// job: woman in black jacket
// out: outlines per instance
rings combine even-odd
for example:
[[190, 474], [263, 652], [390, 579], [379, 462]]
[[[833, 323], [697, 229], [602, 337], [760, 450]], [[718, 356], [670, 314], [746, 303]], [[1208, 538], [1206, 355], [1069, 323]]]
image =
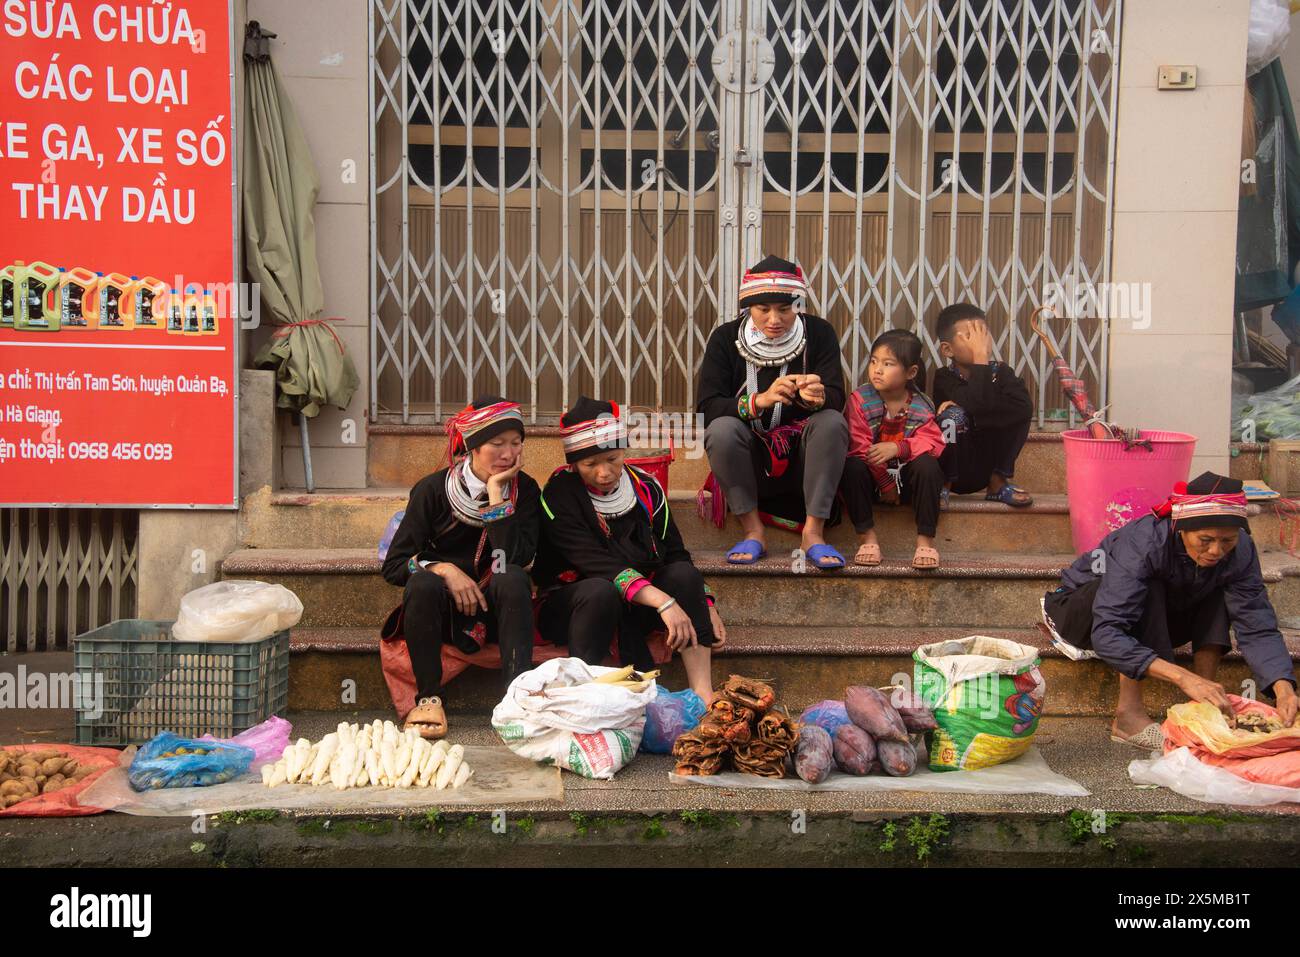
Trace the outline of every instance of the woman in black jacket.
[[542, 596], [538, 627], [545, 640], [568, 645], [570, 654], [594, 665], [604, 661], [616, 637], [620, 662], [646, 672], [655, 666], [646, 639], [659, 626], [666, 630], [668, 648], [681, 654], [691, 688], [707, 703], [712, 696], [709, 650], [725, 641], [725, 629], [703, 576], [694, 566], [670, 511], [665, 490], [652, 476], [623, 462], [628, 435], [617, 404], [582, 397], [561, 419], [566, 465], [552, 475], [542, 494], [542, 540], [533, 574]]
[[448, 726], [441, 697], [443, 641], [449, 641], [468, 655], [480, 650], [480, 645], [465, 632], [480, 623], [486, 628], [486, 640], [499, 643], [505, 685], [531, 667], [534, 639], [530, 578], [524, 569], [534, 561], [539, 535], [539, 487], [523, 469], [524, 422], [518, 404], [485, 395], [454, 417], [448, 425], [450, 466], [425, 477], [413, 487], [406, 510], [381, 569], [387, 582], [405, 588], [400, 617], [417, 685], [417, 704], [405, 721], [428, 738], [444, 737]]
[[699, 376], [697, 412], [704, 417], [706, 450], [712, 472], [703, 491], [712, 493], [713, 521], [722, 528], [728, 508], [738, 517], [746, 537], [727, 553], [732, 564], [753, 564], [766, 555], [764, 522], [801, 531], [803, 550], [819, 570], [843, 568], [845, 558], [824, 540], [824, 526], [832, 514], [850, 439], [844, 414], [845, 394], [838, 334], [828, 321], [800, 310], [808, 288], [798, 265], [770, 255], [746, 272], [740, 288], [740, 317], [720, 325], [709, 338]]

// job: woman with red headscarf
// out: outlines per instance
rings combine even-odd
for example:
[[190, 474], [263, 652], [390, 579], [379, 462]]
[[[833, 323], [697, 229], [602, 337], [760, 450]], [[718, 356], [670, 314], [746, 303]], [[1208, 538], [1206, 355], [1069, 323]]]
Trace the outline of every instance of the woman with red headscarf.
[[534, 479], [522, 470], [525, 429], [519, 405], [494, 396], [482, 396], [449, 422], [449, 466], [424, 478], [412, 489], [406, 511], [384, 560], [383, 575], [388, 582], [403, 588], [402, 623], [417, 687], [415, 708], [405, 721], [427, 738], [445, 737], [448, 725], [441, 697], [443, 641], [449, 641], [469, 655], [481, 649], [466, 632], [479, 622], [486, 626], [486, 639], [500, 645], [504, 685], [532, 667], [533, 629], [530, 579], [524, 568], [533, 562], [538, 541], [540, 489]]
[[533, 573], [544, 598], [539, 613], [539, 630], [546, 640], [568, 646], [570, 654], [594, 665], [604, 660], [616, 638], [621, 663], [645, 671], [654, 668], [647, 636], [662, 627], [670, 650], [681, 654], [690, 686], [707, 704], [712, 696], [711, 649], [725, 642], [725, 630], [708, 586], [694, 564], [671, 515], [665, 490], [651, 475], [623, 462], [629, 436], [617, 404], [583, 397], [560, 419], [567, 466], [558, 469], [548, 481], [542, 496], [542, 539]]
[[[1211, 703], [1231, 716], [1232, 711], [1223, 686], [1214, 680], [1218, 664], [1231, 645], [1230, 629], [1262, 692], [1276, 698], [1278, 712], [1289, 726], [1297, 715], [1296, 681], [1292, 662], [1265, 587], [1247, 519], [1247, 504], [1241, 482], [1207, 472], [1189, 483], [1182, 483], [1164, 505], [1107, 535], [1095, 550], [1083, 553], [1062, 575], [1062, 584], [1042, 599], [1043, 627], [1061, 653], [1074, 660], [1096, 656], [1119, 673], [1119, 693], [1111, 740], [1153, 751], [1162, 747], [1161, 725], [1152, 721], [1144, 706], [1142, 681], [1148, 676], [1174, 684], [1191, 700]], [[1191, 671], [1174, 662], [1174, 648], [1187, 644], [1192, 648]]]

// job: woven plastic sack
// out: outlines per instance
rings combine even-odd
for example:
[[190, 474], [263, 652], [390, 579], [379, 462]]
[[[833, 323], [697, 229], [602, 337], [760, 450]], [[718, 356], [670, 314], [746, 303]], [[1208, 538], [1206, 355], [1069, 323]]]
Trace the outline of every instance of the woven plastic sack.
[[919, 647], [914, 654], [914, 688], [932, 711], [938, 727], [931, 735], [929, 767], [935, 771], [984, 769], [1017, 758], [1028, 750], [1036, 730], [1047, 688], [1038, 666], [1040, 662], [1036, 648], [1007, 640], [980, 635]]
[[595, 677], [615, 669], [588, 665], [577, 657], [555, 658], [515, 678], [492, 714], [492, 727], [514, 753], [544, 764], [554, 764], [587, 778], [610, 779], [634, 757], [643, 735], [647, 707], [659, 692], [654, 682], [643, 692], [592, 682]]
[[297, 624], [303, 613], [303, 605], [296, 595], [284, 586], [257, 581], [229, 580], [212, 583], [189, 592], [181, 598], [179, 615], [173, 627], [173, 635], [178, 640], [189, 641], [240, 642], [260, 640]]
[[646, 721], [640, 749], [648, 753], [664, 754], [671, 753], [674, 744], [679, 736], [692, 730], [697, 726], [707, 709], [702, 699], [691, 689], [671, 693], [661, 689], [646, 709]]

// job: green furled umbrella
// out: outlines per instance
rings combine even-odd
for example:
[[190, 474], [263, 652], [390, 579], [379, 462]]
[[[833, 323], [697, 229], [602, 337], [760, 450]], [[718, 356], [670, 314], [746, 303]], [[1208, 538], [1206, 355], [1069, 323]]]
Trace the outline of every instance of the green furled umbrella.
[[346, 408], [360, 382], [354, 364], [328, 320], [321, 318], [324, 302], [316, 251], [314, 212], [319, 183], [306, 139], [269, 55], [269, 39], [276, 35], [263, 30], [257, 20], [247, 23], [244, 55], [246, 65], [242, 203], [246, 268], [252, 280], [259, 285], [262, 302], [278, 328], [254, 359], [255, 367], [276, 370], [278, 407], [300, 413], [308, 488], [312, 488], [305, 419], [317, 416], [325, 405]]

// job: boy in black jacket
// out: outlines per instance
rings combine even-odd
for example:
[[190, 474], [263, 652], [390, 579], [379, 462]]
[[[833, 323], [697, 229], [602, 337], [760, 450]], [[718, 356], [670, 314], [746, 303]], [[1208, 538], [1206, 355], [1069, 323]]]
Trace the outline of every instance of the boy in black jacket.
[[969, 303], [956, 303], [943, 309], [937, 319], [936, 335], [940, 343], [940, 353], [950, 364], [936, 371], [932, 397], [938, 411], [937, 419], [948, 443], [941, 460], [949, 490], [962, 495], [987, 489], [986, 499], [1022, 508], [1033, 504], [1030, 494], [1012, 483], [1015, 462], [1027, 439], [1033, 410], [1025, 383], [1007, 366], [993, 359], [993, 342], [984, 311]]

